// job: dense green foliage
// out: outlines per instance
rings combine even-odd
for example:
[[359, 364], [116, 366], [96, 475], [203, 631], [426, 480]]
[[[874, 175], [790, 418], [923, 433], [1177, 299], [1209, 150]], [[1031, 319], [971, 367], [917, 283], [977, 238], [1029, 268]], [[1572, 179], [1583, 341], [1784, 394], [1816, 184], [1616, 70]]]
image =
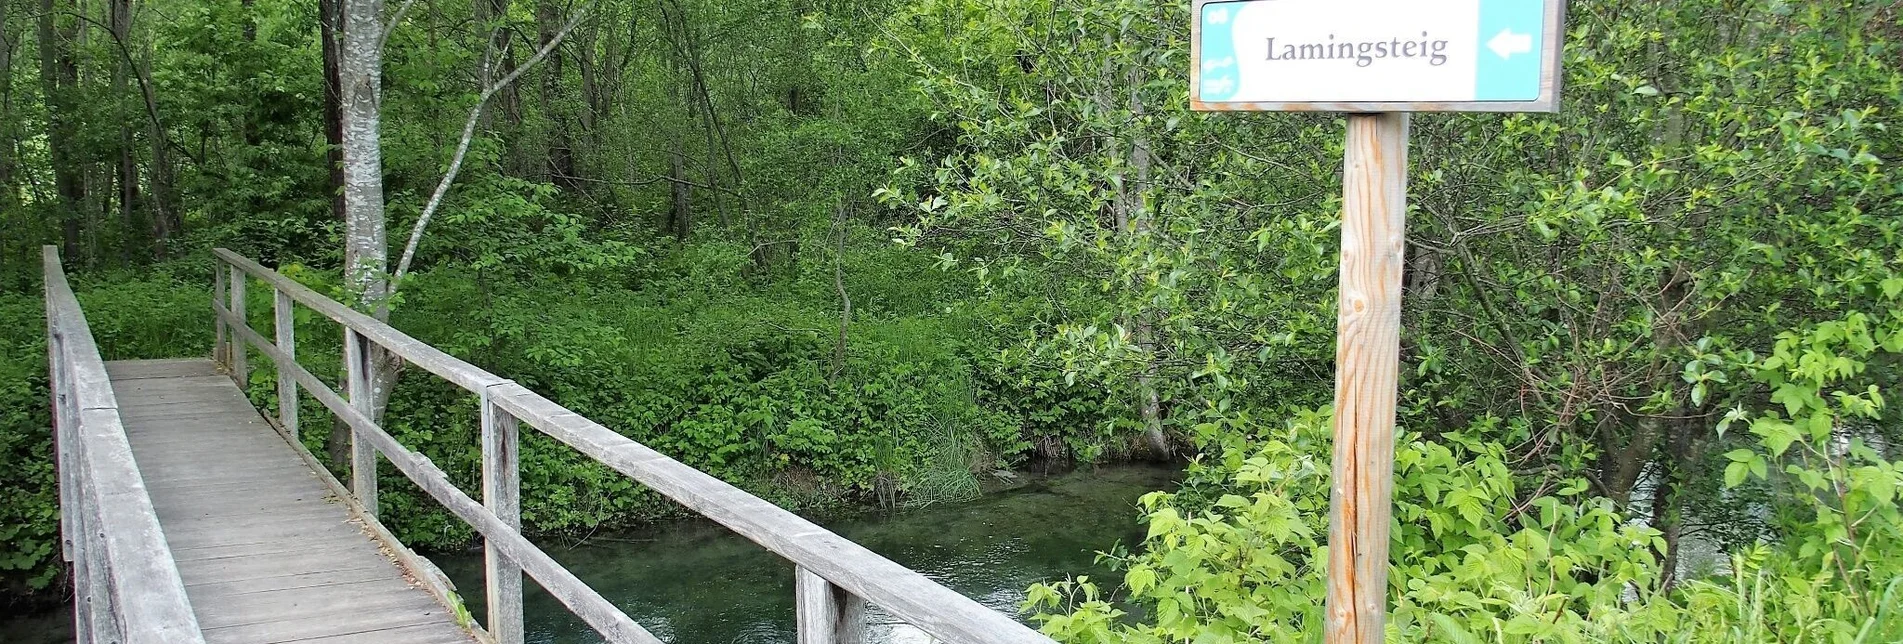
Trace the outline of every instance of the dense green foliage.
[[[573, 11], [592, 11], [573, 37], [488, 105], [464, 167], [400, 288], [391, 323], [691, 464], [791, 506], [874, 498], [922, 503], [974, 494], [981, 474], [1040, 456], [1087, 461], [1174, 450], [1193, 461], [1183, 488], [1145, 498], [1146, 540], [1108, 554], [1123, 576], [1038, 586], [1029, 607], [1060, 640], [1083, 642], [1309, 641], [1316, 638], [1326, 517], [1342, 120], [1327, 115], [1189, 113], [1186, 1], [903, 0], [860, 6], [766, 0], [420, 5], [393, 32], [384, 66], [384, 188], [392, 231], [408, 231], [447, 165], [489, 59], [516, 66]], [[1893, 406], [1903, 351], [1903, 37], [1895, 5], [1864, 0], [1571, 2], [1560, 114], [1415, 116], [1390, 633], [1396, 641], [1895, 641], [1903, 637], [1902, 417]], [[59, 0], [51, 56], [72, 62], [71, 83], [43, 77], [23, 39], [36, 17], [0, 13], [0, 204], [0, 266], [0, 556], [0, 576], [15, 595], [57, 582], [36, 277], [38, 244], [62, 244], [108, 358], [200, 354], [208, 347], [206, 248], [229, 246], [340, 297], [340, 229], [329, 194], [322, 40], [314, 7], [289, 1], [158, 0], [116, 39], [74, 3]], [[670, 513], [668, 503], [560, 446], [531, 437], [524, 449], [525, 519], [536, 531], [581, 533]], [[422, 373], [404, 373], [386, 412], [390, 430], [470, 488], [477, 478], [476, 401]], [[467, 529], [387, 472], [389, 521], [406, 542], [449, 548], [469, 540]], [[302, 316], [299, 353], [319, 374], [337, 371], [336, 330], [324, 319]], [[318, 454], [333, 448], [323, 410], [306, 401], [306, 442]], [[260, 367], [250, 391], [267, 405], [274, 385]]]

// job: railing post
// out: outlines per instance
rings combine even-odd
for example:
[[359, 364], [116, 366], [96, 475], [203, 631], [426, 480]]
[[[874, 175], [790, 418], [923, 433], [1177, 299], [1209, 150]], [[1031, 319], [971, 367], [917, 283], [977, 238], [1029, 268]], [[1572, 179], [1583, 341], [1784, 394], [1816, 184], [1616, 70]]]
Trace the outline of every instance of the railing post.
[[80, 637], [90, 638], [82, 641], [105, 642], [115, 644], [121, 642], [123, 624], [120, 623], [118, 589], [112, 586], [112, 563], [105, 546], [106, 535], [100, 528], [100, 507], [95, 488], [89, 481], [82, 493], [82, 511], [86, 532], [82, 537], [87, 543], [85, 565], [75, 569], [75, 575], [84, 580], [86, 589], [77, 600], [83, 600], [88, 628]]
[[[483, 504], [511, 529], [520, 530], [519, 422], [516, 418], [497, 406], [490, 397], [494, 385], [482, 392], [481, 434]], [[485, 544], [485, 574], [488, 612], [487, 629], [498, 644], [521, 644], [524, 640], [522, 594], [523, 583], [521, 568], [491, 544]]]
[[226, 324], [223, 316], [216, 313], [225, 307], [224, 301], [227, 296], [226, 285], [226, 266], [222, 259], [214, 258], [214, 292], [212, 297], [215, 331], [215, 339], [213, 357], [215, 364], [228, 365], [227, 338]]
[[76, 472], [73, 455], [74, 445], [67, 407], [65, 361], [63, 357], [63, 340], [49, 322], [47, 341], [49, 385], [53, 410], [53, 434], [60, 505], [60, 531], [62, 558], [68, 562], [74, 561], [73, 492]]
[[796, 566], [796, 623], [798, 644], [864, 644], [866, 631], [865, 602], [802, 566]]
[[[280, 424], [293, 440], [299, 436], [298, 410], [299, 406], [298, 387], [292, 376], [291, 366], [277, 360], [277, 390]], [[294, 304], [289, 295], [281, 289], [273, 287], [274, 299], [274, 339], [280, 352], [294, 361], [296, 355], [294, 321]]]
[[[230, 303], [228, 307], [233, 316], [235, 324], [248, 328], [246, 289], [247, 275], [238, 267], [234, 265], [229, 268]], [[235, 329], [231, 333], [229, 349], [231, 375], [241, 392], [248, 390], [248, 367], [246, 357], [246, 342]]]
[[[366, 418], [374, 419], [374, 405], [371, 383], [373, 377], [368, 340], [355, 330], [345, 327], [346, 390], [351, 406]], [[374, 446], [355, 428], [351, 427], [350, 466], [351, 491], [370, 516], [377, 515], [377, 453]]]

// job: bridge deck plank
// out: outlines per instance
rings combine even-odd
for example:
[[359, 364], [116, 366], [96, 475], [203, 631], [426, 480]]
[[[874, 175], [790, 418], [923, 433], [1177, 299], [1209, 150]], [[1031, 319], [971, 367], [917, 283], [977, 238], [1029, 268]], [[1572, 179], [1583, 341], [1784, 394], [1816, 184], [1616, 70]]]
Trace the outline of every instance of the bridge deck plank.
[[269, 426], [232, 383], [206, 360], [113, 361], [107, 365], [132, 449], [168, 540], [174, 545], [179, 571], [208, 644], [391, 642], [401, 644], [443, 644], [473, 642], [451, 612], [409, 579], [285, 441]]

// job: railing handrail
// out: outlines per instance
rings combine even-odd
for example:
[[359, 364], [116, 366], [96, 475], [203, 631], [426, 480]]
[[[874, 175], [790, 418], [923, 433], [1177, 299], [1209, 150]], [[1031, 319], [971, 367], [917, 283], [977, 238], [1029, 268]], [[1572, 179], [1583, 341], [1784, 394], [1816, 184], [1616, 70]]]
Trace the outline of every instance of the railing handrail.
[[[402, 359], [483, 398], [484, 408], [506, 413], [511, 433], [517, 419], [794, 563], [799, 571], [801, 641], [806, 644], [810, 633], [833, 633], [832, 627], [806, 612], [806, 605], [830, 604], [847, 614], [855, 597], [880, 607], [936, 639], [955, 644], [1054, 644], [1053, 640], [1016, 621], [799, 516], [611, 430], [517, 384], [446, 353], [229, 250], [220, 248], [213, 251], [218, 260], [271, 286], [280, 295], [307, 306]], [[402, 446], [361, 412], [259, 334], [214, 298], [214, 308], [240, 341], [253, 345], [277, 362], [284, 376], [294, 378], [428, 493], [475, 528], [506, 557], [612, 641], [658, 641], [522, 537], [515, 526], [457, 489], [427, 458]], [[816, 590], [806, 574], [824, 580]]]
[[53, 397], [59, 473], [63, 543], [66, 558], [73, 563], [79, 642], [108, 641], [203, 644], [203, 636], [126, 435], [105, 366], [81, 308], [66, 279], [56, 246], [42, 248], [50, 383]]

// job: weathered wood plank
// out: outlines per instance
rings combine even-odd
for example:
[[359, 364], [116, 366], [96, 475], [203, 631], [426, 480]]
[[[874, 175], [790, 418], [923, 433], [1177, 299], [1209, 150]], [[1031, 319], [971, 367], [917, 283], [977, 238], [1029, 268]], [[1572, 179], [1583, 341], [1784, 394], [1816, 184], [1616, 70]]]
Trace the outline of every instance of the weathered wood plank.
[[803, 567], [795, 567], [797, 644], [862, 644], [866, 638], [865, 603]]
[[120, 382], [139, 379], [156, 378], [213, 377], [221, 375], [213, 364], [201, 358], [185, 359], [127, 360], [118, 360], [107, 363], [107, 371], [111, 381]]
[[[513, 530], [520, 530], [519, 428], [517, 420], [498, 408], [484, 393], [481, 405], [483, 505]], [[499, 644], [522, 644], [524, 637], [522, 594], [522, 571], [498, 548], [485, 543], [485, 588], [488, 614], [487, 629]]]
[[[279, 408], [279, 424], [294, 438], [299, 435], [298, 400], [296, 383], [288, 374], [287, 368], [283, 362], [274, 360], [277, 368], [277, 401]], [[295, 341], [294, 304], [289, 295], [282, 290], [274, 288], [274, 335], [280, 352], [289, 356], [296, 356]]]
[[[264, 623], [228, 626], [206, 630], [205, 634], [208, 644], [272, 644], [338, 641], [376, 642], [380, 644], [406, 641], [392, 638], [393, 633], [430, 642], [472, 642], [470, 635], [443, 633], [440, 625], [446, 616], [431, 614], [415, 614], [399, 622], [370, 624], [355, 622], [340, 622], [335, 615], [316, 615]], [[361, 637], [365, 639], [344, 639]]]
[[[371, 389], [372, 365], [366, 338], [347, 327], [344, 331], [345, 363], [348, 400], [353, 410], [366, 417], [374, 416], [373, 397]], [[370, 515], [375, 516], [378, 511], [377, 451], [359, 432], [352, 430], [350, 440], [350, 491]]]
[[[125, 642], [202, 642], [196, 619], [120, 419], [109, 376], [77, 300], [66, 279], [55, 248], [43, 248], [43, 268], [51, 369], [59, 373], [56, 410], [78, 449], [69, 455], [75, 489], [66, 499], [79, 506], [73, 514], [85, 519], [71, 522], [68, 528], [84, 530], [76, 541], [88, 544], [75, 549], [75, 560], [85, 561], [76, 579], [83, 612], [81, 635], [90, 639], [103, 628]], [[109, 612], [101, 619], [100, 609]]]
[[390, 572], [394, 566], [386, 556], [341, 558], [330, 554], [298, 553], [293, 555], [273, 558], [268, 566], [257, 566], [191, 567], [181, 570], [188, 588], [219, 583], [293, 576], [362, 567], [370, 567], [384, 572], [385, 576], [400, 575], [401, 571]]
[[1384, 635], [1394, 459], [1394, 431], [1399, 363], [1399, 340], [1405, 236], [1408, 113], [1349, 115], [1344, 182], [1331, 497], [1325, 630], [1326, 641], [1332, 644], [1382, 644]]
[[236, 576], [228, 580], [192, 582], [188, 580], [186, 587], [190, 594], [208, 596], [330, 586], [342, 583], [387, 579], [389, 574], [386, 562], [374, 561], [367, 564], [347, 565], [285, 574], [280, 570], [273, 570], [274, 574], [267, 576]]
[[[245, 273], [239, 267], [233, 266], [229, 270], [231, 275], [227, 283], [230, 295], [229, 309], [234, 312], [240, 324], [244, 324], [248, 317], [246, 285], [248, 281]], [[247, 387], [249, 379], [249, 373], [245, 343], [234, 339], [229, 348], [229, 363], [233, 380], [241, 390]]]
[[422, 626], [405, 626], [380, 630], [299, 640], [294, 644], [388, 644], [394, 642], [400, 642], [404, 644], [466, 644], [470, 639], [466, 636], [446, 640], [441, 634]]
[[310, 616], [329, 615], [370, 624], [389, 621], [382, 613], [399, 612], [410, 614], [443, 615], [447, 610], [418, 589], [401, 586], [392, 587], [388, 577], [321, 587], [296, 588], [248, 593], [222, 594], [211, 593], [204, 586], [194, 589], [199, 599], [198, 615], [205, 628], [276, 622]]
[[[131, 447], [141, 455], [140, 465], [151, 472], [152, 503], [159, 519], [175, 537], [171, 551], [207, 642], [291, 642], [372, 633], [402, 633], [406, 641], [469, 642], [471, 637], [442, 603], [410, 580], [290, 444], [248, 403], [232, 381], [216, 378], [215, 394], [207, 394], [201, 378], [174, 378], [141, 378], [113, 384], [130, 414], [174, 407], [182, 389], [201, 402], [201, 418], [158, 416], [130, 434]], [[249, 329], [232, 324], [233, 342], [251, 343], [268, 355], [278, 350]]]
[[[227, 364], [228, 337], [226, 323], [223, 319], [215, 316], [214, 320], [215, 334], [215, 340], [213, 350], [213, 360], [215, 364], [222, 365]], [[227, 294], [226, 279], [227, 273], [224, 263], [215, 261], [213, 266], [214, 286], [211, 302], [214, 311], [220, 310], [225, 306], [223, 301]]]

